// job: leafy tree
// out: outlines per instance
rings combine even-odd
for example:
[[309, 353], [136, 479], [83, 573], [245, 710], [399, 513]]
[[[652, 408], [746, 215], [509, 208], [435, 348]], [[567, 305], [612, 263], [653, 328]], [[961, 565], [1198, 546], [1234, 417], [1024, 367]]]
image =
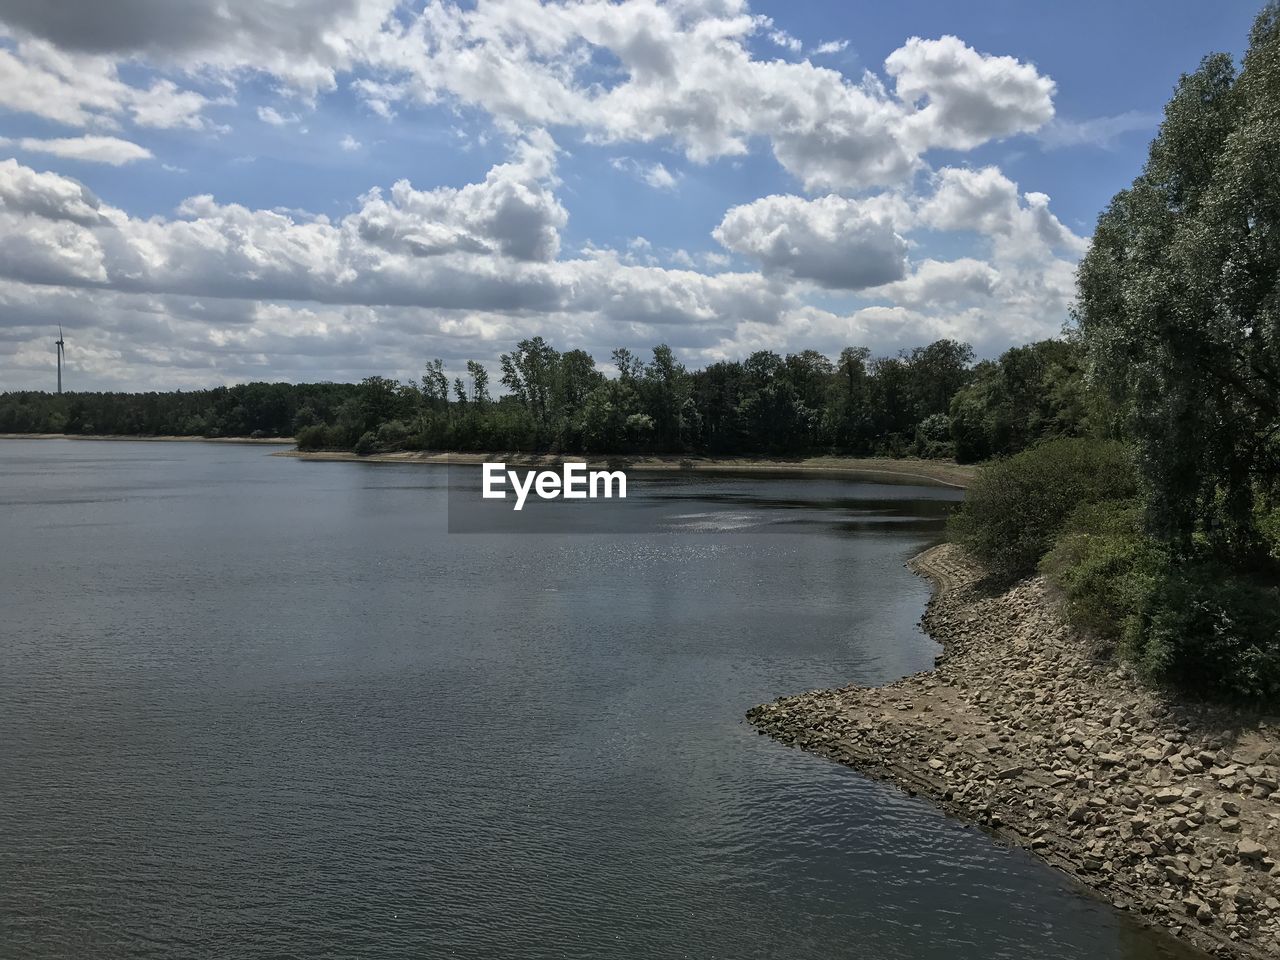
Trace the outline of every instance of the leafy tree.
[[511, 392], [513, 396], [531, 412], [536, 422], [543, 425], [547, 422], [554, 393], [560, 356], [541, 336], [519, 341], [513, 353], [501, 355], [502, 382]]
[[1083, 435], [1090, 421], [1090, 402], [1085, 393], [1083, 354], [1077, 342], [1048, 340], [1007, 350], [997, 361], [981, 363], [973, 369], [970, 382], [955, 392], [950, 403], [950, 427], [958, 460], [972, 462], [1016, 452], [1044, 439]]
[[1199, 539], [1214, 554], [1236, 563], [1250, 563], [1265, 553], [1265, 541], [1256, 525], [1256, 498], [1274, 502], [1280, 490], [1280, 231], [1280, 181], [1275, 160], [1280, 153], [1280, 27], [1276, 6], [1268, 6], [1257, 19], [1239, 76], [1227, 55], [1208, 56], [1197, 71], [1180, 79], [1141, 177], [1115, 197], [1100, 220], [1092, 248], [1080, 267], [1078, 320], [1098, 382], [1120, 403], [1138, 450], [1138, 463], [1149, 487], [1151, 528], [1186, 557]]
[[429, 407], [438, 407], [447, 405], [449, 398], [449, 383], [443, 369], [443, 360], [437, 358], [427, 363], [421, 382], [421, 389], [422, 395]]
[[489, 375], [486, 369], [478, 362], [469, 360], [466, 365], [472, 384], [472, 397], [475, 402], [482, 405], [492, 401], [488, 389]]

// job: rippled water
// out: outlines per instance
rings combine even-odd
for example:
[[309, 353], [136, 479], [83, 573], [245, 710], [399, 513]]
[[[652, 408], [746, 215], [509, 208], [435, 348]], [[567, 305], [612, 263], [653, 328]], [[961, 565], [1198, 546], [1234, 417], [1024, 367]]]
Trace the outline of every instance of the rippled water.
[[301, 462], [267, 455], [262, 447], [108, 442], [0, 441], [0, 451], [0, 953], [7, 957], [894, 958], [1149, 958], [1190, 956], [1077, 891], [1060, 874], [888, 787], [755, 735], [742, 716], [755, 703], [808, 688], [891, 679], [929, 666], [935, 647], [915, 626], [929, 589], [901, 564], [934, 537], [952, 491], [810, 479], [645, 478], [633, 473], [630, 508], [644, 512], [646, 534], [567, 534], [551, 511], [545, 533], [447, 535], [443, 468]]

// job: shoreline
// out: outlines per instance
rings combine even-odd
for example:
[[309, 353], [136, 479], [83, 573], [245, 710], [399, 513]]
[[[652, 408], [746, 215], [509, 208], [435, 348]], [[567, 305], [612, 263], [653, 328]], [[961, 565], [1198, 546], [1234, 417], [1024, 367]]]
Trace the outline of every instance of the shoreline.
[[821, 473], [867, 479], [879, 476], [885, 483], [910, 480], [962, 489], [967, 488], [976, 472], [976, 467], [953, 462], [911, 459], [819, 457], [796, 460], [774, 460], [762, 458], [732, 458], [637, 456], [604, 457], [515, 453], [437, 453], [409, 451], [361, 456], [346, 451], [298, 451], [276, 451], [271, 455], [313, 461], [418, 464], [476, 464], [497, 461], [528, 467], [558, 466], [567, 460], [634, 471], [667, 472], [801, 474]]
[[293, 437], [211, 437], [176, 435], [92, 435], [49, 433], [0, 433], [0, 440], [51, 440], [220, 443], [296, 447], [290, 450], [275, 451], [272, 455], [312, 461], [423, 464], [480, 464], [499, 460], [526, 467], [559, 466], [568, 460], [635, 471], [674, 472], [793, 474], [821, 473], [898, 483], [906, 479], [966, 490], [976, 473], [976, 466], [960, 464], [953, 461], [910, 458], [858, 458], [826, 456], [793, 460], [745, 457], [657, 456], [643, 455], [607, 457], [569, 454], [489, 453], [404, 451], [360, 456], [348, 451], [299, 451]]
[[1040, 857], [1116, 907], [1213, 955], [1258, 960], [1280, 956], [1280, 725], [1243, 712], [1170, 698], [1141, 685], [1126, 667], [1100, 655], [1064, 622], [1043, 578], [1027, 579], [1000, 593], [986, 588], [981, 569], [953, 544], [926, 549], [907, 565], [935, 585], [921, 625], [943, 648], [932, 669], [881, 687], [850, 686], [777, 699], [747, 712], [757, 732], [889, 782]]
[[194, 442], [283, 446], [295, 444], [294, 438], [272, 437], [210, 437], [179, 435], [93, 435], [46, 433], [32, 434], [10, 433], [0, 433], [0, 440], [36, 440], [119, 441], [154, 442]]

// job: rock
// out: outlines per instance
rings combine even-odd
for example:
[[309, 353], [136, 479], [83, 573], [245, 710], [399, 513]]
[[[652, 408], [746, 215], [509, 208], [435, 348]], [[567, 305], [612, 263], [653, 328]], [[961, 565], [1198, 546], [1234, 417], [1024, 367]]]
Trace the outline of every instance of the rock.
[[1280, 789], [1276, 789], [1280, 727], [1254, 730], [1232, 709], [1182, 702], [1159, 705], [1131, 672], [1097, 655], [1058, 620], [1043, 580], [1030, 577], [1000, 595], [967, 589], [978, 580], [957, 547], [943, 545], [924, 555], [941, 557], [950, 585], [930, 602], [923, 625], [945, 648], [937, 669], [878, 688], [846, 687], [779, 699], [748, 714], [758, 731], [924, 794], [971, 823], [1008, 827], [1007, 836], [1069, 869], [1119, 907], [1156, 920], [1218, 956], [1280, 960], [1280, 854], [1267, 849], [1280, 847]]
[[1261, 862], [1268, 854], [1267, 847], [1256, 841], [1249, 838], [1243, 838], [1236, 845], [1236, 855], [1242, 860], [1252, 862]]

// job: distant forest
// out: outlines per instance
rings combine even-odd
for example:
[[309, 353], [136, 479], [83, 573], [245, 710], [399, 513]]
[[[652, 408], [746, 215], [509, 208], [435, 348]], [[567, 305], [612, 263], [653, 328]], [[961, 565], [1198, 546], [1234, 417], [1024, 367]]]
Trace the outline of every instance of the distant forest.
[[415, 384], [375, 376], [356, 384], [252, 383], [206, 390], [145, 393], [75, 393], [13, 392], [0, 394], [0, 432], [233, 437], [294, 436], [302, 449], [353, 450], [360, 454], [406, 450], [566, 452], [596, 454], [681, 454], [791, 456], [826, 454], [914, 456], [975, 461], [1019, 451], [1043, 439], [1077, 436], [1101, 426], [1083, 385], [1083, 350], [1072, 341], [1050, 340], [1011, 349], [996, 360], [977, 362], [969, 345], [947, 339], [887, 357], [873, 358], [865, 347], [846, 348], [835, 361], [812, 349], [783, 356], [768, 351], [690, 371], [662, 344], [646, 360], [623, 348], [612, 352], [614, 376], [601, 374], [593, 357], [581, 350], [561, 352], [537, 336], [500, 357], [502, 395], [494, 398], [485, 366], [469, 361], [467, 378], [448, 379], [441, 360], [431, 361]]

